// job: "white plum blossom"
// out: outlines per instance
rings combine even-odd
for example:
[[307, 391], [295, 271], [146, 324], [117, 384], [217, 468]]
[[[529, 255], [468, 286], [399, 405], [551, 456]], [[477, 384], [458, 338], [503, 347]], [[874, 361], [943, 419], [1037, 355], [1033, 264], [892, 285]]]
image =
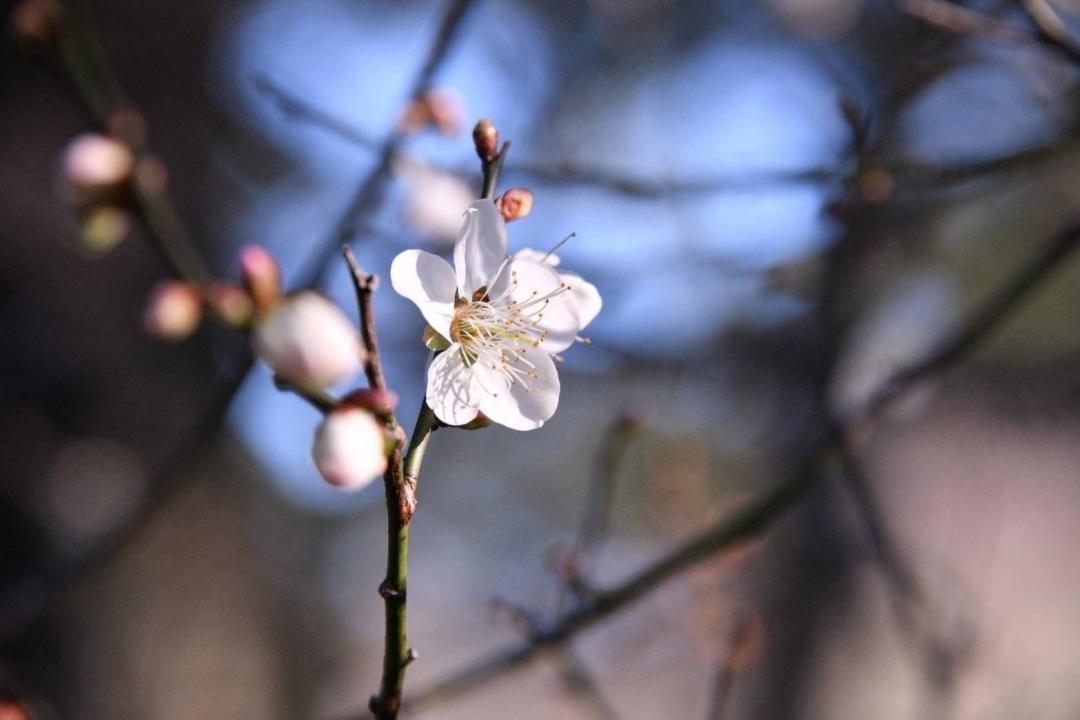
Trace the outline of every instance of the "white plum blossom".
[[256, 323], [252, 339], [256, 355], [266, 362], [281, 378], [306, 388], [323, 389], [356, 374], [361, 368], [363, 349], [356, 330], [341, 310], [328, 299], [312, 291], [302, 291], [285, 298]]
[[337, 487], [349, 490], [360, 490], [385, 473], [388, 463], [384, 431], [372, 414], [366, 410], [353, 406], [342, 406], [329, 413], [316, 430], [312, 450], [313, 459], [320, 473], [327, 482]]
[[481, 413], [494, 422], [519, 431], [538, 428], [555, 413], [561, 386], [552, 356], [568, 347], [579, 338], [580, 329], [599, 311], [600, 300], [595, 288], [569, 273], [559, 274], [547, 259], [542, 263], [530, 252], [508, 258], [506, 228], [502, 217], [490, 199], [472, 202], [464, 216], [455, 249], [453, 267], [439, 256], [411, 249], [396, 256], [390, 271], [394, 290], [415, 303], [430, 326], [449, 343], [449, 347], [435, 358], [428, 371], [426, 401], [440, 421], [450, 425], [464, 425]]

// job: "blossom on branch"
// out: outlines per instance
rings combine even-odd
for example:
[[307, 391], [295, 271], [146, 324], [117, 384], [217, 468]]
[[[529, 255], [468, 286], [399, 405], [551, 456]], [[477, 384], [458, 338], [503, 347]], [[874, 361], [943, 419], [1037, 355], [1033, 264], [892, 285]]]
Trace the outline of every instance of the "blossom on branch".
[[436, 356], [428, 371], [426, 400], [438, 419], [449, 425], [464, 425], [474, 420], [480, 412], [494, 422], [520, 431], [538, 428], [556, 412], [560, 387], [553, 356], [579, 339], [579, 331], [599, 311], [599, 293], [575, 276], [557, 272], [549, 262], [540, 262], [531, 254], [508, 257], [505, 222], [492, 200], [477, 200], [466, 211], [455, 248], [453, 267], [439, 256], [415, 249], [398, 254], [391, 267], [391, 282], [396, 292], [415, 303], [432, 329], [447, 342], [447, 348]]
[[329, 413], [316, 430], [312, 450], [313, 459], [320, 473], [327, 482], [337, 487], [350, 490], [360, 490], [385, 472], [388, 464], [386, 436], [380, 424], [369, 411], [352, 405], [343, 405]]
[[302, 291], [285, 298], [267, 313], [256, 321], [252, 337], [255, 353], [285, 380], [307, 389], [323, 389], [356, 374], [361, 368], [363, 349], [356, 330], [341, 310], [326, 298], [312, 291]]

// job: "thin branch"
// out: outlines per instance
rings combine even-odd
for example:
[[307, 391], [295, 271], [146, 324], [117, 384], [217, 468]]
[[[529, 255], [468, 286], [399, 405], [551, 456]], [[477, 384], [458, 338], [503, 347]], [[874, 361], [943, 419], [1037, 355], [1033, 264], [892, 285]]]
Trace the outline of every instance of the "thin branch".
[[[549, 165], [517, 161], [507, 169], [507, 173], [528, 183], [588, 187], [643, 199], [655, 199], [681, 195], [714, 193], [724, 191], [745, 191], [782, 184], [817, 184], [840, 182], [850, 174], [851, 169], [843, 166], [814, 168], [799, 171], [761, 172], [688, 181], [665, 180], [655, 181], [632, 177], [600, 169], [565, 164]], [[926, 162], [912, 163], [877, 162], [873, 165], [889, 173], [902, 189], [934, 189], [1061, 157], [1072, 145], [1068, 142], [1054, 142], [1002, 156], [950, 165], [943, 165]], [[254, 78], [258, 88], [280, 106], [291, 119], [311, 123], [350, 143], [367, 150], [375, 148], [370, 137], [344, 120], [308, 102], [263, 75]], [[433, 170], [464, 179], [475, 177], [471, 170], [422, 160], [399, 150], [392, 156], [395, 161], [422, 165]]]
[[372, 300], [373, 292], [378, 288], [379, 282], [378, 277], [363, 271], [348, 245], [343, 245], [342, 253], [348, 267], [357, 297], [361, 336], [365, 348], [364, 371], [370, 387], [384, 391], [388, 389], [381, 363]]
[[299, 386], [276, 374], [273, 381], [277, 389], [294, 394], [305, 401], [315, 409], [324, 414], [329, 413], [339, 406], [339, 402], [325, 391], [308, 389]]
[[597, 459], [585, 513], [575, 549], [576, 554], [587, 571], [596, 553], [607, 535], [613, 503], [616, 481], [632, 441], [640, 431], [640, 420], [628, 413], [624, 413], [613, 422], [606, 433]]
[[842, 460], [842, 442], [855, 425], [874, 420], [892, 402], [923, 379], [946, 371], [966, 358], [991, 336], [1033, 290], [1046, 281], [1080, 244], [1080, 225], [1074, 225], [1062, 231], [1018, 271], [960, 328], [924, 359], [899, 372], [879, 391], [858, 416], [846, 424], [830, 427], [817, 451], [802, 463], [798, 472], [742, 510], [687, 541], [624, 582], [609, 590], [598, 592], [589, 600], [525, 642], [484, 658], [414, 697], [409, 705], [417, 707], [459, 696], [529, 663], [545, 650], [562, 643], [625, 608], [688, 568], [762, 532], [816, 486], [827, 470]]
[[[514, 176], [540, 183], [574, 185], [599, 188], [639, 198], [661, 198], [674, 195], [705, 193], [728, 189], [747, 190], [774, 184], [813, 184], [835, 181], [846, 173], [842, 168], [813, 168], [805, 170], [752, 173], [737, 176], [685, 181], [666, 180], [662, 182], [630, 177], [601, 169], [580, 167], [569, 164], [547, 165], [527, 162], [517, 162], [507, 171]], [[377, 149], [370, 135], [341, 118], [315, 105], [261, 73], [252, 77], [257, 89], [277, 104], [290, 119], [311, 124], [350, 144], [365, 150]], [[476, 176], [471, 169], [420, 160], [400, 150], [394, 153], [393, 160], [420, 164], [437, 171], [465, 179]]]
[[1035, 34], [1024, 28], [946, 0], [897, 0], [901, 10], [926, 23], [955, 34], [1006, 42], [1036, 44], [1056, 52], [1071, 63], [1080, 63], [1080, 47], [1072, 37], [1067, 26], [1045, 0], [1019, 0], [1019, 4], [1036, 28]]
[[1020, 0], [1020, 5], [1026, 14], [1036, 26], [1039, 40], [1046, 44], [1051, 46], [1073, 63], [1080, 63], [1080, 47], [1072, 35], [1067, 24], [1053, 7], [1045, 0]]
[[923, 360], [898, 372], [871, 397], [857, 417], [846, 422], [849, 426], [875, 418], [881, 411], [914, 384], [931, 376], [939, 374], [962, 360], [1001, 325], [1030, 293], [1046, 281], [1077, 248], [1080, 243], [1080, 225], [1072, 225], [1059, 232], [1043, 249], [1007, 280], [965, 324]]
[[[310, 276], [314, 278], [314, 284], [321, 284], [331, 259], [341, 246], [349, 243], [356, 235], [363, 218], [377, 208], [383, 198], [394, 160], [400, 153], [407, 134], [401, 127], [395, 127], [379, 147], [374, 167], [358, 187], [352, 200], [328, 238], [318, 246], [308, 262], [305, 277]], [[425, 59], [412, 84], [405, 104], [418, 101], [430, 87], [437, 71], [447, 56], [450, 48], [462, 26], [473, 0], [450, 0]]]
[[944, 0], [897, 0], [900, 9], [925, 23], [954, 34], [978, 37], [1001, 41], [1034, 41], [1035, 38], [1020, 27], [1000, 20], [990, 15]]
[[[391, 720], [397, 716], [403, 691], [406, 668], [417, 656], [409, 644], [407, 625], [407, 585], [409, 524], [416, 507], [416, 490], [420, 467], [429, 438], [434, 428], [434, 416], [424, 402], [408, 450], [403, 455], [404, 433], [391, 410], [382, 413], [382, 420], [396, 441], [384, 479], [387, 516], [387, 572], [378, 592], [384, 600], [385, 618], [385, 638], [383, 667], [378, 693], [370, 699], [369, 707], [377, 718]], [[361, 336], [365, 349], [364, 370], [370, 387], [384, 392], [388, 391], [379, 351], [373, 304], [373, 292], [378, 286], [378, 278], [363, 271], [348, 245], [343, 245], [342, 252], [353, 282], [357, 297]]]

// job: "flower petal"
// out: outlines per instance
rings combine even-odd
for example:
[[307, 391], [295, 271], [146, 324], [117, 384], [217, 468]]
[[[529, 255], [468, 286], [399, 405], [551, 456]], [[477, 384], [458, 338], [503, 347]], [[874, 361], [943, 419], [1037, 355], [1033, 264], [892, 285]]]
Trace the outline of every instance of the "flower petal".
[[460, 354], [460, 346], [455, 343], [450, 348], [436, 356], [428, 370], [426, 401], [440, 421], [449, 425], [462, 425], [475, 419], [484, 394], [470, 368], [465, 367]]
[[557, 266], [561, 263], [559, 256], [549, 252], [547, 253], [531, 248], [523, 248], [514, 253], [514, 259], [531, 261], [553, 266]]
[[396, 256], [391, 267], [391, 284], [396, 292], [415, 303], [429, 324], [444, 337], [449, 338], [449, 328], [453, 313], [453, 305], [457, 286], [453, 270], [448, 262], [439, 256], [419, 250], [407, 250]]
[[483, 393], [479, 410], [494, 422], [516, 430], [524, 431], [539, 428], [555, 413], [558, 405], [560, 382], [555, 365], [549, 354], [542, 350], [533, 350], [526, 353], [526, 359], [534, 366], [531, 378], [509, 384], [499, 375], [479, 365], [473, 367], [480, 377], [479, 382], [489, 390]]
[[562, 281], [558, 273], [547, 265], [525, 260], [514, 259], [508, 264], [490, 290], [493, 304], [500, 306], [512, 304], [518, 305], [523, 316], [531, 318], [539, 329], [547, 333], [541, 347], [550, 353], [556, 353], [570, 346], [580, 331], [581, 326], [571, 292], [562, 290]]
[[585, 329], [599, 313], [602, 307], [602, 300], [598, 289], [575, 273], [559, 272], [561, 280], [570, 287], [569, 298], [575, 309], [580, 326], [578, 330]]
[[464, 214], [458, 240], [454, 252], [454, 264], [458, 288], [463, 298], [470, 299], [476, 290], [488, 284], [499, 269], [506, 257], [507, 243], [507, 234], [504, 220], [492, 201], [487, 199], [474, 201]]

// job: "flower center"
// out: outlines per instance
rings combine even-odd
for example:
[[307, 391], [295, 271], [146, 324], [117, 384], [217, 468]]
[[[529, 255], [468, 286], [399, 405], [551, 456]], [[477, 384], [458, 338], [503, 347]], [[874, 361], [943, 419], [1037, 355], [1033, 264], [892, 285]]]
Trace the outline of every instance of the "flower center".
[[[524, 301], [511, 300], [512, 291], [496, 302], [485, 295], [457, 307], [450, 325], [450, 340], [459, 344], [459, 351], [465, 367], [471, 367], [479, 363], [506, 381], [507, 387], [521, 382], [528, 392], [528, 380], [537, 378], [535, 365], [524, 356], [529, 350], [539, 348], [550, 332], [543, 328], [544, 312], [553, 298], [569, 291], [569, 285], [562, 283], [546, 295], [534, 290]], [[516, 273], [511, 272], [511, 290], [517, 289]]]

